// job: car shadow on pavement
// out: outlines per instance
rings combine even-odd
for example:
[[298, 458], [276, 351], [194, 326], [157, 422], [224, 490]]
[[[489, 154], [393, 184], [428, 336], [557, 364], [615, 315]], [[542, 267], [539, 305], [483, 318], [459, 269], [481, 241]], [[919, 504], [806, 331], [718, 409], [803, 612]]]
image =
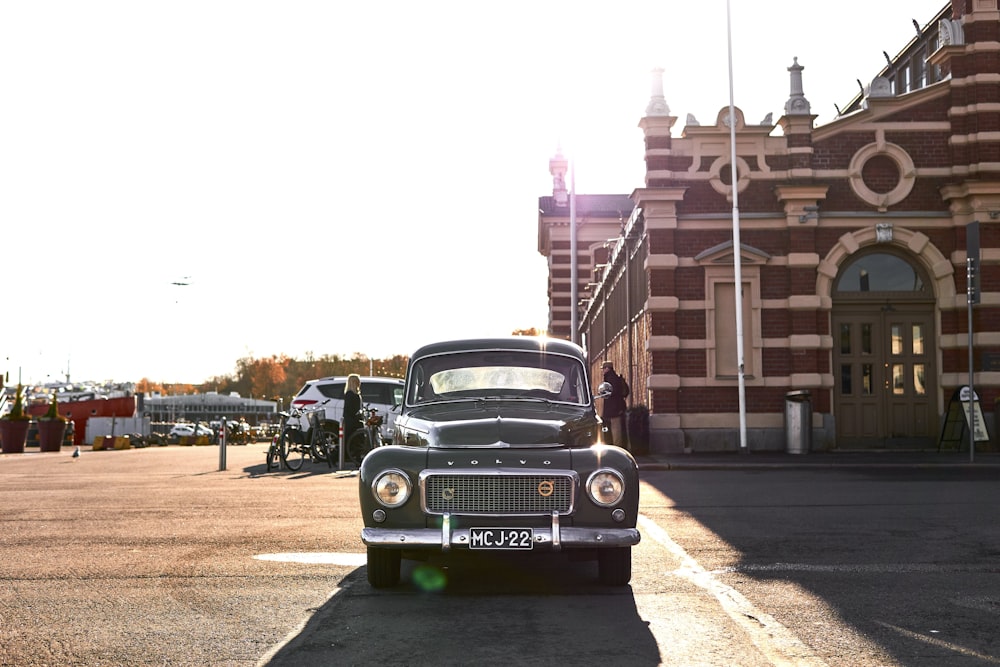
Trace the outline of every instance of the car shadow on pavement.
[[662, 662], [655, 639], [638, 613], [631, 587], [608, 587], [598, 584], [595, 562], [572, 562], [560, 554], [494, 554], [456, 554], [446, 559], [436, 557], [424, 562], [404, 560], [401, 585], [388, 589], [373, 589], [367, 581], [365, 568], [360, 568], [342, 580], [341, 589], [311, 616], [303, 628], [260, 664], [272, 667], [287, 665], [369, 664], [373, 663], [454, 665], [461, 664], [609, 664], [656, 665]]
[[[996, 487], [1000, 474], [996, 467], [885, 464], [877, 453], [867, 457], [873, 465], [802, 467], [693, 468], [642, 473], [642, 481], [663, 494], [639, 509], [672, 535], [672, 541], [707, 575], [733, 587], [794, 632], [822, 658], [829, 652], [844, 664], [980, 664], [997, 664], [996, 610], [1000, 607], [1000, 587], [995, 576], [1000, 530], [996, 517]], [[853, 636], [863, 652], [850, 654], [844, 639], [832, 649], [831, 638]]]

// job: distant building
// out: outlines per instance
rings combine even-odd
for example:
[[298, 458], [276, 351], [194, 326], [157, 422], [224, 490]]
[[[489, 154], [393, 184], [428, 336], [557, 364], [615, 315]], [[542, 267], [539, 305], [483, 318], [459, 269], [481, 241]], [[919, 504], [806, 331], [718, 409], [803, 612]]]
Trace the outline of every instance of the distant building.
[[[611, 358], [632, 385], [631, 403], [649, 408], [650, 446], [659, 451], [735, 450], [740, 444], [739, 356], [743, 358], [749, 450], [784, 448], [783, 417], [789, 391], [809, 391], [811, 436], [815, 448], [935, 448], [954, 393], [968, 382], [967, 233], [978, 231], [982, 262], [976, 275], [981, 297], [973, 312], [974, 385], [991, 423], [994, 400], [1000, 397], [1000, 103], [997, 98], [999, 23], [995, 0], [954, 0], [935, 16], [828, 124], [817, 127], [803, 87], [804, 66], [793, 60], [788, 70], [791, 91], [780, 119], [749, 123], [739, 108], [731, 121], [727, 99], [712, 122], [702, 124], [689, 115], [679, 137], [663, 91], [662, 72], [654, 72], [651, 100], [639, 125], [644, 135], [645, 183], [628, 196], [577, 196], [578, 257], [569, 254], [569, 205], [559, 155], [549, 164], [554, 180], [553, 196], [539, 198], [539, 251], [549, 259], [550, 330], [568, 339], [571, 308], [579, 307], [579, 332], [596, 373], [602, 360]], [[569, 262], [577, 262], [580, 303], [570, 303]], [[738, 195], [740, 247], [734, 248], [734, 184]], [[732, 179], [730, 125], [735, 126], [736, 184]], [[737, 304], [741, 304], [743, 354], [738, 356]], [[741, 286], [735, 286], [734, 258], [740, 257]]]
[[277, 421], [278, 404], [274, 401], [241, 397], [237, 394], [219, 394], [215, 392], [209, 392], [202, 394], [177, 395], [173, 396], [150, 395], [144, 396], [140, 403], [139, 411], [142, 415], [149, 416], [152, 422], [209, 422], [244, 419], [252, 425]]

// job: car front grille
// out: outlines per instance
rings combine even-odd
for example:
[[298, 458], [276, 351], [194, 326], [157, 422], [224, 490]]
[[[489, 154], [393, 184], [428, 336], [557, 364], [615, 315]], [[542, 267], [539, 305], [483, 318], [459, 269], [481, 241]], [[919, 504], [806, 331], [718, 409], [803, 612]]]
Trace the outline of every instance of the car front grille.
[[565, 514], [572, 513], [577, 479], [571, 474], [525, 474], [519, 473], [505, 474], [447, 473], [427, 473], [421, 480], [424, 511], [434, 514], [520, 515]]

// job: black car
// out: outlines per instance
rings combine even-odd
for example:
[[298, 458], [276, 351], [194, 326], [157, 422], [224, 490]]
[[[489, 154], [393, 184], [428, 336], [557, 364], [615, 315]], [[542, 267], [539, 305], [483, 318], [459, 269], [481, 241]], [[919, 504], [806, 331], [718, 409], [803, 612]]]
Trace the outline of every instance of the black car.
[[639, 493], [637, 464], [628, 451], [600, 443], [601, 423], [595, 412], [584, 350], [562, 339], [512, 337], [444, 342], [421, 347], [411, 356], [406, 376], [404, 400], [393, 430], [393, 444], [370, 451], [360, 468], [360, 502], [365, 526], [361, 536], [367, 547], [367, 577], [373, 587], [389, 587], [399, 583], [401, 558], [458, 550], [562, 551], [597, 559], [599, 580], [606, 585], [625, 586], [631, 578], [631, 547], [641, 540], [636, 527]]

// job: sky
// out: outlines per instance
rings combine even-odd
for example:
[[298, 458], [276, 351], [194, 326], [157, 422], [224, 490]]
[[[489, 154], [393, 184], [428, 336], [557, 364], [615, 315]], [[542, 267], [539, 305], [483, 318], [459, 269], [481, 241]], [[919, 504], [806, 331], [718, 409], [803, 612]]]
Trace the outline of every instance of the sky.
[[729, 44], [733, 50], [733, 99], [750, 123], [781, 116], [790, 91], [788, 70], [796, 56], [803, 69], [803, 90], [819, 125], [827, 123], [880, 68], [915, 35], [911, 19], [927, 24], [946, 0], [861, 1], [815, 4], [789, 0], [731, 0], [729, 40], [726, 2], [548, 0], [383, 2], [180, 0], [34, 0], [0, 3], [0, 257], [7, 306], [0, 311], [0, 363], [12, 382], [139, 380], [196, 384], [234, 371], [241, 357], [409, 354], [421, 344], [452, 338], [500, 335], [547, 324], [546, 261], [538, 252], [537, 203], [553, 189], [547, 161], [560, 149], [574, 162], [578, 194], [629, 194], [644, 183], [643, 140], [638, 124], [650, 99], [650, 71], [662, 66], [665, 96], [680, 135], [688, 112], [707, 125], [729, 101]]

